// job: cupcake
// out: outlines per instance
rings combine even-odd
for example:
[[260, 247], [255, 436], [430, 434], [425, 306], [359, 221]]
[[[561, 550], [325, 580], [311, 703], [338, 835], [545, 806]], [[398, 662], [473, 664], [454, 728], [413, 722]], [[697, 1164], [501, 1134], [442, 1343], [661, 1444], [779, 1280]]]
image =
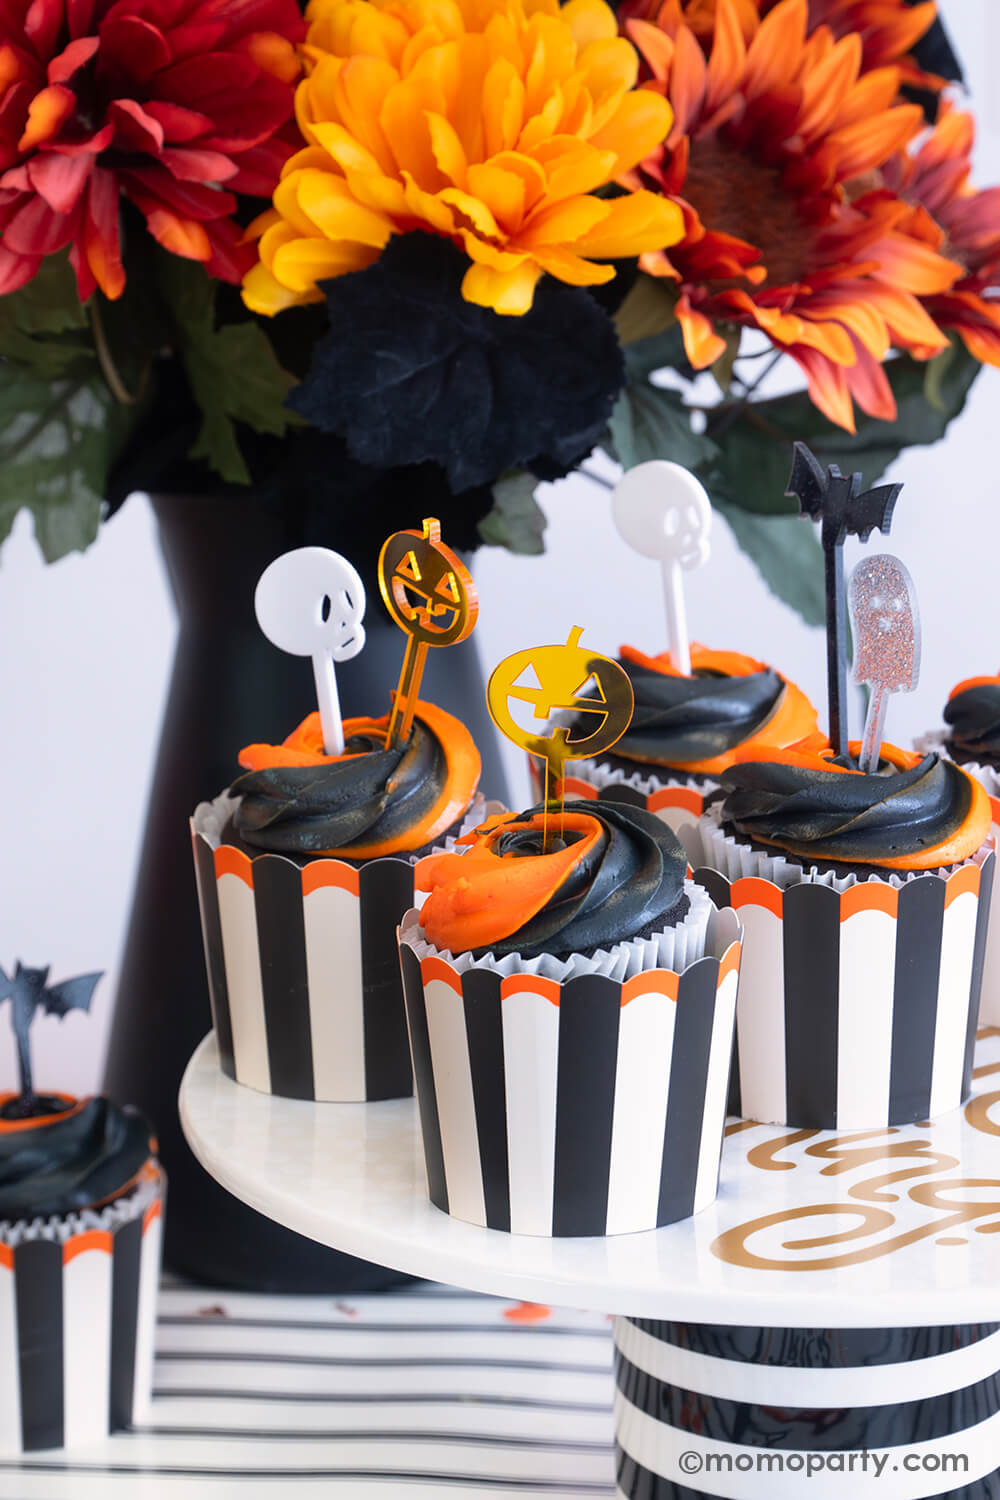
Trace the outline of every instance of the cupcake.
[[737, 1050], [731, 1108], [762, 1122], [805, 1128], [871, 1129], [932, 1118], [957, 1107], [969, 1096], [995, 857], [989, 800], [980, 784], [961, 767], [935, 754], [919, 755], [883, 743], [878, 772], [866, 775], [855, 767], [861, 745], [854, 743], [845, 762], [811, 749], [769, 752], [733, 765], [721, 774], [722, 795], [705, 812], [698, 827], [702, 866], [695, 874], [718, 904], [736, 907], [746, 931], [737, 1025]]
[[[936, 749], [959, 764], [981, 784], [990, 799], [993, 835], [1000, 840], [1000, 676], [966, 679], [953, 689], [944, 710], [945, 730], [923, 737], [917, 748]], [[992, 916], [985, 955], [980, 1021], [985, 1025], [1000, 1025], [1000, 884], [994, 883]]]
[[763, 745], [789, 746], [817, 734], [817, 713], [800, 689], [765, 664], [738, 652], [714, 651], [696, 644], [691, 647], [692, 675], [683, 677], [674, 670], [669, 653], [649, 657], [630, 647], [622, 646], [619, 660], [631, 679], [635, 702], [631, 723], [612, 751], [596, 759], [578, 763], [565, 783], [566, 795], [626, 802], [652, 810], [685, 839], [717, 786], [719, 776], [741, 754]]
[[[149, 1417], [164, 1186], [151, 1129], [141, 1115], [100, 1096], [79, 1100], [64, 1094], [34, 1094], [26, 1071], [20, 1093], [0, 1094], [0, 1373], [5, 1371], [0, 1409], [0, 1452], [26, 1452], [91, 1444]], [[18, 967], [0, 993], [31, 1012], [59, 987], [47, 988], [47, 971]]]
[[432, 703], [417, 702], [411, 733], [400, 747], [387, 745], [389, 718], [344, 720], [344, 754], [325, 755], [320, 715], [314, 712], [279, 746], [251, 745], [239, 753], [244, 772], [223, 795], [198, 807], [191, 824], [213, 1015], [222, 1069], [237, 1082], [284, 1097], [342, 1102], [409, 1096], [412, 1079], [395, 935], [400, 919], [414, 901], [413, 868], [417, 859], [479, 821], [485, 806], [476, 800], [481, 758], [466, 727]]
[[605, 1235], [650, 1229], [697, 1213], [716, 1196], [729, 1073], [740, 949], [740, 925], [733, 912], [718, 912], [704, 891], [685, 878], [687, 858], [673, 831], [645, 808], [593, 800], [568, 802], [564, 808], [497, 815], [460, 840], [458, 849], [420, 861], [415, 882], [427, 900], [401, 922], [400, 951], [430, 1198], [444, 1212], [481, 1226], [539, 1236]]

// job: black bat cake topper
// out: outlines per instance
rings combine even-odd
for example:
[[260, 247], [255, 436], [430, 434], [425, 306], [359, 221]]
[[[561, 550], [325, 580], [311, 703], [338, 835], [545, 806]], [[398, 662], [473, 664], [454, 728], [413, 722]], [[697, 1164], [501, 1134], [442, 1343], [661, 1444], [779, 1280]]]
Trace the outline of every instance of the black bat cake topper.
[[8, 977], [0, 966], [0, 1003], [9, 998], [11, 1005], [11, 1024], [16, 1038], [20, 1079], [20, 1096], [7, 1111], [7, 1117], [27, 1118], [37, 1113], [49, 1113], [65, 1107], [61, 1101], [41, 1100], [35, 1094], [33, 1088], [29, 1033], [32, 1022], [39, 1011], [62, 1018], [73, 1010], [89, 1011], [95, 987], [102, 976], [101, 972], [91, 973], [66, 980], [54, 985], [48, 985], [49, 968], [35, 969], [24, 967], [18, 960], [12, 977]]
[[846, 477], [835, 464], [825, 470], [803, 442], [795, 442], [792, 471], [785, 494], [798, 500], [802, 516], [821, 523], [820, 539], [824, 551], [827, 624], [827, 657], [830, 742], [839, 757], [849, 756], [849, 734], [844, 706], [846, 694], [846, 628], [843, 545], [850, 534], [866, 543], [874, 529], [889, 535], [895, 504], [903, 485], [896, 483], [863, 490], [863, 475], [857, 471]]

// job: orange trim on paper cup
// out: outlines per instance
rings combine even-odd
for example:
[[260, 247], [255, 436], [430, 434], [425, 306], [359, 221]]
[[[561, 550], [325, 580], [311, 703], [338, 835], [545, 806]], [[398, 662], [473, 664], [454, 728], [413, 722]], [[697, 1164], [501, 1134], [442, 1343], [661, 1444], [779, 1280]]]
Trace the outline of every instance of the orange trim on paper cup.
[[338, 888], [346, 891], [355, 896], [360, 894], [359, 870], [343, 861], [332, 859], [320, 859], [309, 863], [302, 870], [302, 888], [304, 898], [319, 889], [330, 888]]
[[840, 919], [842, 923], [861, 912], [881, 912], [894, 919], [898, 917], [898, 889], [887, 882], [873, 881], [859, 882], [841, 894]]
[[679, 988], [679, 976], [673, 971], [661, 969], [642, 972], [629, 978], [622, 986], [621, 995], [621, 1006], [623, 1007], [641, 994], [647, 994], [651, 992], [658, 992], [673, 1001], [677, 1000]]
[[968, 893], [978, 896], [981, 882], [981, 875], [980, 866], [973, 864], [968, 864], [957, 870], [947, 878], [944, 904], [946, 909], [963, 894]]
[[561, 986], [557, 981], [531, 974], [513, 974], [503, 978], [501, 984], [501, 1000], [518, 993], [533, 993], [559, 1008]]
[[656, 812], [665, 807], [682, 807], [697, 816], [701, 814], [704, 808], [704, 795], [695, 789], [684, 787], [665, 787], [650, 794], [647, 798], [647, 810]]
[[223, 844], [214, 850], [214, 865], [217, 880], [228, 874], [235, 876], [246, 884], [253, 891], [252, 862], [249, 857], [235, 847]]
[[730, 895], [731, 906], [737, 911], [743, 907], [750, 905], [765, 908], [780, 919], [783, 915], [783, 892], [774, 883], [758, 877], [742, 877], [731, 884]]
[[433, 981], [438, 981], [447, 985], [456, 993], [460, 995], [462, 991], [461, 977], [448, 962], [435, 954], [426, 956], [420, 963], [422, 981], [425, 987]]
[[110, 1255], [113, 1247], [113, 1235], [107, 1230], [89, 1230], [72, 1237], [63, 1244], [62, 1253], [63, 1264], [67, 1265], [78, 1256], [93, 1250], [102, 1251]]

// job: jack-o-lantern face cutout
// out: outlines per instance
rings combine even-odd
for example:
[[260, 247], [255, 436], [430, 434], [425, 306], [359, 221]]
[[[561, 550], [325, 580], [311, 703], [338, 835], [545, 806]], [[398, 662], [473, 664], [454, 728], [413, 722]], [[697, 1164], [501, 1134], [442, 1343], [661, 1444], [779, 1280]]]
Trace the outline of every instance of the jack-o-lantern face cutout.
[[424, 520], [424, 532], [402, 531], [391, 535], [382, 547], [379, 563], [379, 586], [386, 607], [397, 625], [420, 644], [439, 647], [453, 645], [465, 639], [472, 632], [478, 613], [478, 599], [471, 575], [456, 554], [441, 541], [440, 524], [436, 519]]
[[[582, 626], [571, 631], [566, 644], [528, 648], [505, 659], [492, 673], [487, 690], [489, 710], [498, 728], [513, 742], [529, 752], [546, 760], [551, 775], [559, 779], [564, 761], [592, 757], [609, 749], [626, 731], [635, 703], [629, 676], [616, 661], [579, 646]], [[545, 723], [538, 731], [522, 726], [512, 716], [510, 706], [512, 699], [534, 705], [533, 719]], [[573, 722], [550, 724], [553, 716], [571, 716]]]

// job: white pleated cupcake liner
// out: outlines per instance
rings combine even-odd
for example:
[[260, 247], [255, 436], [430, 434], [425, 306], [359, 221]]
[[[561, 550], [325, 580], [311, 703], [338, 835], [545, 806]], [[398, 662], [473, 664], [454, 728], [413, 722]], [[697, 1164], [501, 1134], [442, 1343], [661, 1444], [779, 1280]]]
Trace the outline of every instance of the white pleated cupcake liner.
[[0, 1242], [13, 1249], [20, 1243], [37, 1240], [43, 1240], [63, 1244], [75, 1236], [92, 1231], [114, 1232], [120, 1226], [144, 1215], [150, 1204], [162, 1194], [158, 1176], [148, 1176], [144, 1173], [133, 1190], [100, 1208], [90, 1208], [60, 1216], [12, 1221], [0, 1220]]
[[536, 975], [559, 983], [588, 974], [599, 975], [621, 982], [650, 969], [666, 969], [678, 973], [704, 956], [715, 907], [705, 891], [692, 881], [684, 881], [684, 892], [689, 898], [689, 907], [682, 920], [675, 925], [649, 937], [627, 940], [589, 955], [575, 954], [563, 959], [546, 953], [529, 959], [518, 953], [498, 956], [489, 951], [477, 958], [467, 952], [454, 955], [448, 950], [437, 948], [424, 936], [416, 910], [407, 914], [400, 929], [400, 941], [408, 943], [421, 959], [434, 955], [452, 965], [458, 974], [476, 968], [492, 971], [503, 977], [518, 973]]
[[698, 828], [698, 862], [725, 875], [730, 882], [743, 878], [755, 878], [769, 881], [783, 891], [802, 883], [827, 886], [840, 894], [860, 883], [870, 882], [887, 884], [897, 889], [914, 879], [934, 875], [946, 880], [970, 861], [981, 866], [993, 848], [992, 840], [987, 840], [982, 847], [967, 859], [931, 870], [896, 871], [887, 869], [883, 877], [870, 873], [863, 876], [851, 871], [839, 877], [831, 870], [801, 863], [793, 856], [788, 857], [749, 846], [739, 838], [725, 831], [721, 825], [721, 806], [715, 806], [704, 812]]

